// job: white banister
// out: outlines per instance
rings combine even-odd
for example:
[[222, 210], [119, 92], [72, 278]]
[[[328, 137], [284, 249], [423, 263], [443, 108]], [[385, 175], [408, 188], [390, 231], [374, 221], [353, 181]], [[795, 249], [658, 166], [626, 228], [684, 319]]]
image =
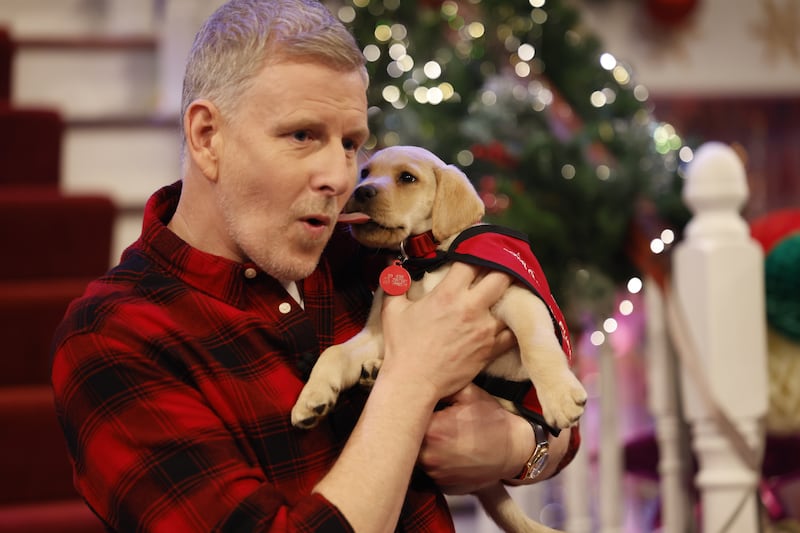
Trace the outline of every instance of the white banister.
[[684, 240], [674, 249], [674, 297], [671, 316], [676, 341], [682, 340], [681, 377], [685, 415], [692, 427], [693, 447], [700, 466], [696, 482], [701, 494], [703, 533], [751, 533], [758, 530], [758, 507], [756, 491], [764, 442], [763, 418], [767, 409], [766, 331], [762, 251], [750, 237], [747, 225], [738, 213], [748, 195], [743, 165], [731, 147], [718, 143], [708, 143], [698, 150], [688, 170], [683, 199], [695, 214], [686, 228]]
[[599, 400], [600, 404], [600, 444], [598, 453], [599, 487], [599, 503], [600, 533], [621, 533], [623, 529], [622, 505], [623, 501], [622, 481], [624, 466], [623, 450], [619, 420], [620, 408], [617, 393], [618, 389], [617, 380], [616, 357], [610, 342], [607, 340], [598, 347], [600, 390]]
[[646, 342], [648, 407], [654, 419], [655, 433], [659, 451], [658, 469], [661, 499], [661, 532], [666, 533], [684, 533], [688, 527], [689, 507], [688, 490], [688, 466], [683, 454], [683, 422], [680, 410], [679, 389], [676, 364], [667, 333], [662, 289], [653, 278], [647, 277], [644, 282], [644, 298], [646, 317]]
[[582, 431], [582, 443], [575, 457], [568, 467], [560, 475], [564, 480], [564, 502], [566, 523], [564, 529], [571, 533], [590, 533], [593, 529], [593, 522], [591, 512], [591, 501], [594, 497], [587, 488], [591, 484], [590, 468], [590, 444], [587, 439], [586, 430]]

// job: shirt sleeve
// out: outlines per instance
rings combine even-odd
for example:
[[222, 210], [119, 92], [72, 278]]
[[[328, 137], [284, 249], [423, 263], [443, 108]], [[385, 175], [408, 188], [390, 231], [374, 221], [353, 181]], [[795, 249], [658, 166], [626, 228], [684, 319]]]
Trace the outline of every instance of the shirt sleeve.
[[126, 341], [93, 333], [69, 336], [54, 352], [52, 376], [56, 407], [73, 461], [76, 487], [93, 511], [112, 529], [119, 532], [234, 531], [312, 531], [349, 532], [353, 529], [336, 507], [319, 495], [308, 493], [290, 504], [284, 495], [267, 479], [263, 470], [241, 445], [218, 412], [211, 408], [201, 391], [203, 383], [188, 383], [188, 375], [176, 360], [173, 367], [158, 365], [141, 353], [149, 347], [139, 346], [135, 352]]

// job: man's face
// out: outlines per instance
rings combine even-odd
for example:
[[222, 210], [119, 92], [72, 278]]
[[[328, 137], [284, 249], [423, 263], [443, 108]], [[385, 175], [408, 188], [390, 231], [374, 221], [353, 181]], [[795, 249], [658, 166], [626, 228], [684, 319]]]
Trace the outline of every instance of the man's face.
[[366, 86], [359, 72], [341, 72], [316, 63], [286, 63], [267, 65], [245, 92], [232, 116], [227, 117], [221, 128], [222, 136], [216, 199], [228, 230], [232, 256], [255, 262], [263, 270], [282, 281], [303, 279], [313, 271], [334, 228], [338, 214], [354, 188], [357, 175], [357, 152], [368, 136]]

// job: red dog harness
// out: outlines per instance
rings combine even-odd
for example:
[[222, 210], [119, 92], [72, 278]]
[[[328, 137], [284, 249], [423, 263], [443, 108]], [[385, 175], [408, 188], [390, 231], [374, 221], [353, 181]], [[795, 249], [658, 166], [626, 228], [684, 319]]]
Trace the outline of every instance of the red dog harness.
[[[402, 265], [416, 281], [421, 279], [425, 272], [430, 272], [447, 262], [458, 261], [505, 272], [536, 294], [547, 305], [553, 324], [555, 333], [570, 364], [572, 359], [572, 348], [565, 319], [550, 291], [546, 278], [525, 234], [500, 226], [483, 224], [470, 227], [458, 235], [447, 251], [437, 250], [435, 242], [430, 232], [410, 238], [402, 248], [404, 255]], [[492, 394], [512, 401], [522, 415], [546, 427], [553, 434], [557, 436], [560, 430], [549, 426], [542, 417], [542, 409], [534, 386], [530, 381], [516, 382], [481, 374], [474, 380], [477, 384]]]

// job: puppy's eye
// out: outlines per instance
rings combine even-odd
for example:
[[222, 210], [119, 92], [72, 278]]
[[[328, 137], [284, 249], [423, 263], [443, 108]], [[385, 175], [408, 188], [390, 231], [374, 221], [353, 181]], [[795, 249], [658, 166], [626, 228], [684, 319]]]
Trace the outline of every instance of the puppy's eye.
[[363, 168], [360, 172], [360, 179], [362, 180], [367, 178], [369, 174], [369, 169], [367, 168]]
[[402, 172], [399, 177], [399, 181], [403, 183], [412, 183], [417, 181], [417, 178], [415, 176], [408, 172]]

